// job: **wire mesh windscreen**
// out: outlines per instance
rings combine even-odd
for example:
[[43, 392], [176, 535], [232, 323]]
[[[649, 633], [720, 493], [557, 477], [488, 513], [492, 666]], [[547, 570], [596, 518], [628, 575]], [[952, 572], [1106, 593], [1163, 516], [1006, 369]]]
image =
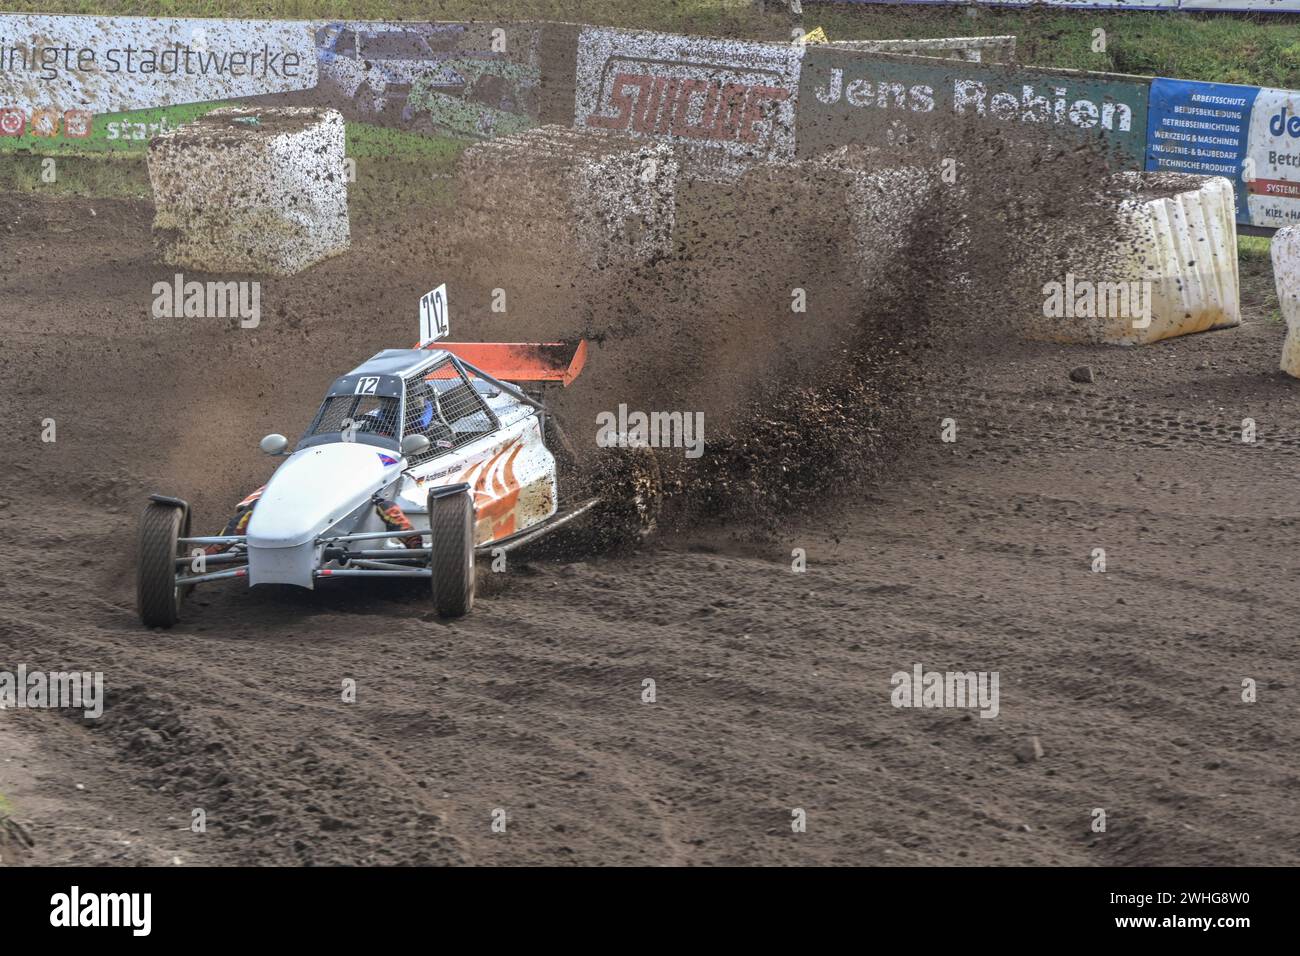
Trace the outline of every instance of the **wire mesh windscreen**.
[[446, 358], [406, 383], [406, 412], [403, 435], [420, 434], [430, 438], [429, 451], [410, 459], [411, 464], [418, 464], [471, 442], [495, 430], [499, 426], [496, 417], [466, 375], [451, 359]]
[[395, 398], [379, 396], [340, 395], [326, 398], [305, 437], [336, 433], [371, 433], [396, 439], [398, 411], [398, 403]]

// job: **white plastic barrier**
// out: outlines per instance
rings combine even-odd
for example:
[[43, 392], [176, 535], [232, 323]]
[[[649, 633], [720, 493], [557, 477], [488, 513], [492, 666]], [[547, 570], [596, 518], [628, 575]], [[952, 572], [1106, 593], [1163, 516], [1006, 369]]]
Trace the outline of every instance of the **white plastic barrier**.
[[1300, 378], [1300, 225], [1285, 227], [1274, 234], [1271, 244], [1271, 255], [1277, 292], [1287, 331], [1283, 346], [1280, 367], [1289, 375]]
[[[1126, 203], [1126, 209], [1136, 242], [1133, 252], [1133, 277], [1151, 282], [1151, 324], [1146, 330], [1131, 325], [1113, 331], [1114, 341], [1144, 343], [1175, 336], [1240, 325], [1238, 252], [1236, 238], [1235, 196], [1232, 182], [1223, 177], [1213, 177], [1171, 197]], [[1120, 177], [1154, 179], [1166, 174], [1125, 173]]]
[[1069, 323], [1055, 323], [1052, 337], [1067, 341], [1133, 345], [1240, 324], [1239, 283], [1236, 241], [1235, 198], [1232, 183], [1224, 177], [1201, 177], [1178, 173], [1149, 173], [1123, 172], [1108, 180], [1104, 198], [1115, 203], [1116, 226], [1105, 233], [1106, 248], [1080, 250], [1087, 262], [1107, 261], [1105, 267], [1081, 265], [1065, 278], [1063, 296], [1068, 301], [1088, 301], [1092, 309], [1076, 308]]
[[197, 121], [160, 134], [149, 146], [148, 165], [155, 203], [154, 234], [160, 260], [165, 263], [205, 271], [228, 271], [291, 275], [349, 247], [349, 233], [344, 152], [344, 123], [338, 111], [312, 108], [227, 108], [216, 109]]

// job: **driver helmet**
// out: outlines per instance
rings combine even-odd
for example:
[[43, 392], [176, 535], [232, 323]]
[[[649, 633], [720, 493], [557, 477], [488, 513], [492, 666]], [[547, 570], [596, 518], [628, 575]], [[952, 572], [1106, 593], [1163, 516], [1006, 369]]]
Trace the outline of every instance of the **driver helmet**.
[[372, 430], [376, 433], [388, 437], [393, 437], [395, 433], [395, 415], [392, 409], [375, 408], [366, 413], [362, 418], [372, 423]]

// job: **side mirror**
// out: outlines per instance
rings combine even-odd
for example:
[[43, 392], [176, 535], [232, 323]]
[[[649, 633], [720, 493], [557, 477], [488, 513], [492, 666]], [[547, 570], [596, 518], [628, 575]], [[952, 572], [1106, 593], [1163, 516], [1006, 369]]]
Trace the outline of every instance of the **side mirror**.
[[265, 453], [269, 455], [279, 455], [283, 453], [287, 447], [288, 441], [286, 437], [277, 433], [273, 433], [264, 437], [260, 442], [260, 449]]
[[410, 457], [418, 455], [428, 450], [431, 444], [430, 440], [426, 436], [417, 434], [412, 434], [404, 437], [400, 445], [400, 452], [403, 457]]

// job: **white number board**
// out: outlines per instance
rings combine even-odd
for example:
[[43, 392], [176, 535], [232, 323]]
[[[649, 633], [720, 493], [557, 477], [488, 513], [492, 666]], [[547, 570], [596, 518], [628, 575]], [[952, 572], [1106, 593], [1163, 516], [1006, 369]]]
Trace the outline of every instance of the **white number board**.
[[420, 346], [423, 347], [449, 334], [449, 321], [446, 288], [445, 283], [421, 297], [419, 306], [420, 328]]

